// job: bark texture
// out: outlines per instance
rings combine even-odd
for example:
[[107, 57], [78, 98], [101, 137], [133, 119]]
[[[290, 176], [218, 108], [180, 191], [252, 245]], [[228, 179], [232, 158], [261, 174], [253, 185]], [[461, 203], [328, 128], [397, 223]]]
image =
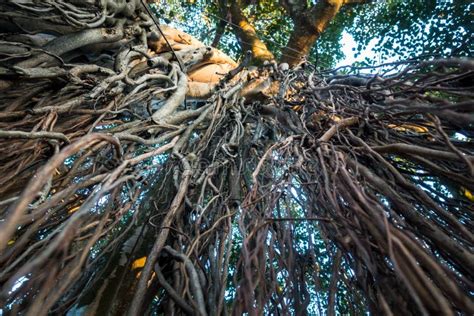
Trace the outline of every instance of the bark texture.
[[250, 24], [248, 20], [245, 16], [242, 11], [243, 5], [241, 0], [236, 1], [232, 1], [230, 8], [232, 19], [234, 33], [236, 34], [240, 41], [242, 47], [244, 51], [250, 50], [252, 52], [253, 60], [256, 64], [261, 64], [265, 61], [273, 60], [274, 56], [267, 47], [265, 43], [260, 39], [254, 27]]
[[[357, 67], [342, 75], [330, 69], [317, 74], [312, 67], [289, 69], [268, 65], [257, 69], [240, 67], [206, 81], [204, 68], [234, 63], [179, 31], [156, 26], [139, 1], [14, 1], [0, 2], [0, 21], [7, 25], [0, 37], [0, 313], [36, 315], [60, 314], [117, 315], [167, 314], [219, 315], [304, 314], [444, 315], [473, 314], [473, 224], [474, 158], [470, 139], [457, 137], [457, 132], [474, 135], [473, 83], [474, 64], [471, 59], [446, 59], [398, 62], [387, 65], [391, 75], [363, 75]], [[209, 99], [190, 100], [191, 82], [208, 85]]]
[[292, 67], [299, 63], [304, 62], [306, 57], [317, 40], [321, 35], [329, 24], [339, 12], [344, 5], [349, 4], [360, 4], [370, 2], [362, 0], [358, 1], [344, 0], [320, 0], [313, 6], [308, 6], [307, 1], [295, 0], [281, 0], [280, 2], [285, 8], [294, 22], [294, 27], [287, 45], [283, 49], [283, 53], [282, 62], [288, 63]]

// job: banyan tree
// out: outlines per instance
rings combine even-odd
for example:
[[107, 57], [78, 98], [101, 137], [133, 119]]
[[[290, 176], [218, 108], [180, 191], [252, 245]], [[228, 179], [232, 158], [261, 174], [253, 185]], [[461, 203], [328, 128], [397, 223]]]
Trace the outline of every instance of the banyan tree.
[[0, 2], [0, 315], [125, 315], [333, 315], [337, 314], [410, 315], [470, 315], [474, 314], [473, 189], [474, 60], [465, 57], [429, 56], [371, 66], [324, 69], [300, 58], [310, 51], [303, 43], [313, 44], [342, 6], [364, 1], [319, 1], [304, 13], [296, 1], [280, 1], [295, 22], [295, 31], [280, 57], [265, 49], [240, 7], [245, 1], [227, 2], [225, 14], [246, 52], [238, 63], [217, 49], [169, 25], [160, 24], [160, 1], [114, 0], [4, 0]]

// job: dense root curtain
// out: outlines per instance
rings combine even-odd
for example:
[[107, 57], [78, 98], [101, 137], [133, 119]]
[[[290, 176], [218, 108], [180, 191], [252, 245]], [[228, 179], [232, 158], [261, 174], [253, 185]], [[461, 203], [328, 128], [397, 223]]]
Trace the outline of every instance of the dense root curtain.
[[61, 314], [66, 312], [139, 315], [145, 312], [209, 315], [228, 314], [354, 314], [427, 315], [473, 314], [473, 193], [473, 60], [459, 59], [399, 62], [378, 68], [378, 75], [361, 75], [374, 69], [348, 69], [349, 76], [330, 71], [318, 74], [312, 66], [291, 70], [269, 67], [256, 71], [242, 70], [236, 80], [220, 74], [206, 101], [188, 101], [192, 75], [202, 66], [219, 64], [211, 62], [218, 52], [188, 43], [174, 52], [158, 49], [161, 34], [138, 1], [58, 1], [38, 2], [12, 1], [0, 4], [2, 30], [0, 46], [0, 303], [2, 313]]

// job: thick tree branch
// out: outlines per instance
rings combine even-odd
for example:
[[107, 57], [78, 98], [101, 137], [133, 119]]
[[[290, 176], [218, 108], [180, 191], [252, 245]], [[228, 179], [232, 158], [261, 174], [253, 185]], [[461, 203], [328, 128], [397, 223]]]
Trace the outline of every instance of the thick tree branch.
[[219, 5], [219, 12], [220, 18], [218, 22], [216, 24], [216, 33], [212, 42], [211, 46], [217, 48], [218, 45], [222, 37], [225, 32], [225, 29], [227, 25], [227, 18], [230, 12], [227, 6], [227, 1], [225, 0], [220, 0], [218, 1]]
[[263, 41], [261, 41], [254, 27], [250, 24], [248, 20], [245, 16], [242, 11], [242, 1], [236, 1], [232, 3], [230, 10], [231, 11], [233, 27], [234, 31], [238, 38], [244, 51], [249, 50], [252, 52], [253, 57], [253, 61], [257, 63], [261, 63], [266, 60], [273, 60], [274, 58], [273, 54], [269, 50]]
[[320, 0], [312, 8], [307, 8], [306, 1], [298, 1], [294, 2], [289, 0], [284, 0], [280, 2], [287, 11], [294, 22], [295, 26], [288, 42], [286, 46], [283, 50], [283, 55], [282, 62], [287, 62], [290, 66], [294, 66], [301, 62], [309, 53], [313, 45], [341, 9], [344, 4], [356, 4], [369, 2], [366, 0]]

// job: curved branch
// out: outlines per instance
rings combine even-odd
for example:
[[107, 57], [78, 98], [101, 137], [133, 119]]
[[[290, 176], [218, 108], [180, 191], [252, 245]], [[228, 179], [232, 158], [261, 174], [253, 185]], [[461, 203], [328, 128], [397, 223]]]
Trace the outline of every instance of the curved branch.
[[208, 314], [207, 313], [205, 307], [204, 297], [202, 291], [202, 287], [200, 283], [198, 274], [193, 264], [189, 258], [185, 255], [175, 250], [169, 246], [166, 246], [162, 249], [164, 250], [177, 259], [183, 262], [190, 277], [190, 281], [191, 289], [196, 300], [198, 305], [200, 315], [204, 316]]
[[169, 115], [173, 114], [176, 110], [184, 101], [186, 96], [187, 88], [187, 76], [174, 64], [173, 66], [178, 74], [178, 82], [174, 94], [166, 100], [165, 104], [157, 112], [153, 113], [152, 117], [153, 121], [159, 124], [165, 120]]
[[52, 132], [47, 132], [43, 131], [39, 132], [34, 132], [12, 131], [8, 131], [0, 130], [0, 138], [12, 138], [35, 139], [53, 139], [62, 140], [67, 143], [71, 143], [70, 142], [69, 138], [62, 133]]
[[[118, 41], [123, 38], [124, 34], [123, 25], [125, 21], [122, 21], [112, 28], [106, 28], [88, 29], [77, 32], [64, 35], [57, 38], [51, 41], [43, 47], [43, 49], [54, 55], [60, 56], [66, 53], [87, 45], [102, 43], [109, 43]], [[46, 54], [40, 54], [24, 61], [17, 63], [16, 66], [20, 68], [30, 68], [35, 67], [43, 63], [50, 63], [54, 61], [54, 58]]]
[[174, 289], [166, 280], [164, 277], [158, 264], [155, 264], [154, 269], [158, 279], [158, 281], [168, 293], [171, 297], [181, 308], [185, 312], [190, 315], [194, 315], [194, 311], [191, 306], [189, 306], [186, 302]]
[[245, 16], [242, 11], [242, 1], [233, 1], [230, 8], [232, 17], [233, 28], [235, 33], [238, 37], [241, 45], [244, 51], [250, 50], [253, 56], [253, 60], [258, 63], [262, 63], [266, 60], [272, 60], [275, 58], [263, 41], [261, 41], [254, 27], [250, 24], [248, 20]]

